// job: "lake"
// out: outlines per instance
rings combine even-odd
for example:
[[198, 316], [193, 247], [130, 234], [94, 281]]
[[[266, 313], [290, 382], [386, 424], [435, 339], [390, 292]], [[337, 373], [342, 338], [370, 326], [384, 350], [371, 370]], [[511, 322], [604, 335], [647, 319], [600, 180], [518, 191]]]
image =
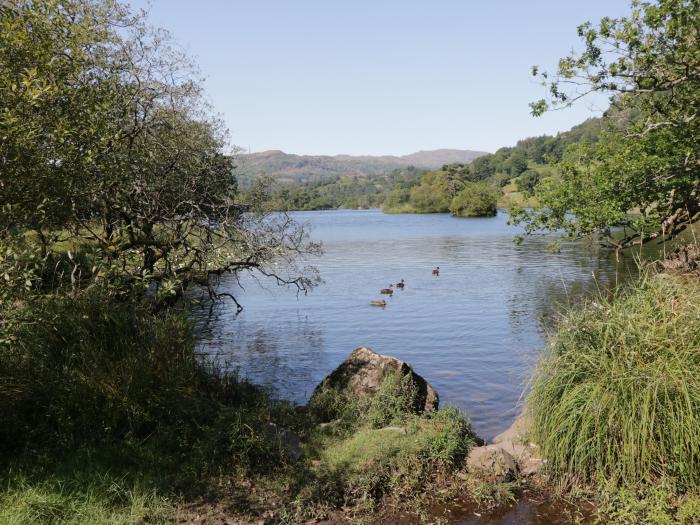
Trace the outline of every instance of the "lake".
[[[209, 318], [204, 311], [200, 316], [201, 349], [260, 385], [270, 386], [278, 396], [304, 404], [318, 383], [360, 345], [405, 360], [438, 390], [442, 407], [451, 403], [470, 412], [474, 430], [487, 440], [508, 427], [517, 414], [519, 403], [560, 306], [601, 291], [637, 272], [631, 256], [616, 261], [614, 254], [582, 242], [562, 242], [560, 254], [546, 251], [553, 236], [528, 237], [520, 246], [512, 241], [521, 229], [508, 225], [505, 211], [492, 218], [455, 218], [448, 215], [387, 215], [376, 209], [292, 213], [293, 218], [310, 226], [312, 238], [323, 243], [324, 254], [313, 262], [319, 269], [324, 282], [306, 296], [268, 282], [243, 277], [243, 290], [231, 279], [222, 281], [222, 291], [232, 292], [246, 309], [236, 317], [234, 305], [227, 302]], [[385, 308], [371, 307], [370, 300], [381, 299], [379, 290], [404, 278], [405, 290], [397, 290]], [[439, 277], [431, 275], [435, 266], [441, 267]]]

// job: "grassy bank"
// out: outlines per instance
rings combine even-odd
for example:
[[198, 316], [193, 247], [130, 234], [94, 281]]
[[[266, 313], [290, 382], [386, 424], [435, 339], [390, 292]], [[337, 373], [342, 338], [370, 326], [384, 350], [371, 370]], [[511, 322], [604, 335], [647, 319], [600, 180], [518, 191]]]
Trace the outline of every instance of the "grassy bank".
[[[266, 519], [271, 523], [292, 523], [323, 517], [362, 521], [374, 516], [408, 512], [413, 520], [434, 519], [424, 513], [430, 504], [458, 495], [487, 506], [512, 496], [522, 480], [509, 485], [479, 482], [464, 466], [475, 440], [466, 414], [449, 406], [434, 413], [416, 412], [417, 386], [407, 377], [389, 375], [374, 398], [358, 399], [334, 389], [315, 397], [309, 407], [296, 407], [273, 398], [266, 391], [208, 365], [195, 351], [192, 325], [177, 310], [159, 314], [137, 301], [120, 301], [94, 290], [74, 297], [38, 296], [16, 301], [4, 311], [0, 347], [0, 452], [0, 523], [167, 523], [208, 515], [215, 519]], [[700, 518], [700, 451], [697, 430], [700, 419], [700, 320], [700, 284], [695, 276], [647, 276], [610, 299], [598, 298], [565, 317], [539, 366], [530, 401], [534, 423], [531, 437], [542, 447], [552, 481], [573, 496], [595, 500], [600, 523], [697, 523]]]
[[231, 479], [272, 471], [292, 461], [272, 423], [289, 428], [304, 424], [289, 405], [271, 400], [264, 391], [205, 365], [194, 352], [192, 328], [183, 316], [173, 313], [156, 315], [140, 304], [113, 301], [95, 292], [76, 299], [46, 298], [15, 304], [11, 319], [6, 311], [0, 355], [0, 410], [3, 422], [0, 433], [3, 523], [131, 523], [146, 519], [158, 521], [173, 511], [172, 503], [186, 494], [191, 497], [208, 494], [222, 474]]
[[623, 523], [700, 523], [700, 330], [700, 283], [696, 276], [647, 275], [636, 284], [611, 299], [599, 298], [564, 318], [550, 347], [539, 367], [530, 398], [533, 421], [533, 437], [540, 445], [553, 475], [580, 490], [588, 491], [598, 502], [601, 521]]
[[267, 392], [207, 365], [195, 352], [192, 327], [183, 315], [173, 312], [158, 315], [136, 302], [118, 302], [95, 291], [73, 298], [43, 297], [15, 303], [5, 316], [0, 354], [0, 411], [4, 423], [0, 429], [0, 523], [168, 523], [210, 513], [215, 517], [255, 519], [265, 515], [271, 523], [292, 523], [340, 512], [358, 518], [383, 509], [418, 511], [462, 470], [473, 440], [467, 416], [449, 407], [430, 415], [414, 412], [415, 385], [390, 375], [375, 399], [362, 401], [339, 394], [323, 398], [308, 409], [275, 400]]

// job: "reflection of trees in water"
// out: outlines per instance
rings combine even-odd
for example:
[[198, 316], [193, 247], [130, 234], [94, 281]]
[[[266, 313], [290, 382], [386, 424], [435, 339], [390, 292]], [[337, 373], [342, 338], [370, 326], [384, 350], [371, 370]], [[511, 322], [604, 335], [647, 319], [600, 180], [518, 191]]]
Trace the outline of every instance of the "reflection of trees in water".
[[300, 402], [308, 398], [308, 385], [315, 384], [317, 368], [323, 364], [324, 342], [322, 330], [304, 315], [284, 319], [279, 325], [263, 326], [254, 321], [247, 320], [244, 313], [236, 318], [230, 304], [218, 305], [211, 311], [206, 303], [192, 310], [198, 337], [198, 351], [202, 357], [224, 370], [231, 372], [246, 371], [242, 376], [259, 385], [268, 385], [272, 392], [280, 397]]

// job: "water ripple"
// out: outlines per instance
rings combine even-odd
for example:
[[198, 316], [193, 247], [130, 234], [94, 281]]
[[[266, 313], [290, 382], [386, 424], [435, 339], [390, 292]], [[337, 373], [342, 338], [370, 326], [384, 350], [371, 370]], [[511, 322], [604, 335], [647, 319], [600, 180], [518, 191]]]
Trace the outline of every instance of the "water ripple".
[[[295, 217], [313, 227], [312, 237], [323, 242], [325, 253], [316, 263], [325, 282], [309, 295], [299, 297], [292, 291], [244, 280], [245, 292], [232, 281], [224, 283], [247, 308], [234, 320], [233, 309], [226, 305], [209, 324], [201, 317], [201, 348], [256, 382], [274, 388], [279, 396], [305, 403], [316, 384], [355, 348], [364, 345], [408, 361], [437, 388], [444, 403], [457, 405], [469, 411], [476, 431], [488, 438], [506, 428], [512, 420], [532, 367], [544, 343], [543, 328], [550, 325], [558, 306], [615, 282], [617, 276], [634, 274], [631, 260], [616, 261], [608, 255], [576, 243], [564, 243], [560, 254], [549, 254], [544, 248], [551, 238], [535, 237], [518, 246], [511, 241], [519, 230], [508, 225], [505, 214], [486, 219], [458, 219], [443, 215], [385, 215], [377, 211], [299, 212]], [[397, 290], [385, 309], [369, 307], [369, 300], [379, 298], [379, 289], [404, 278], [406, 290]], [[430, 274], [434, 265], [442, 268], [438, 278]]]

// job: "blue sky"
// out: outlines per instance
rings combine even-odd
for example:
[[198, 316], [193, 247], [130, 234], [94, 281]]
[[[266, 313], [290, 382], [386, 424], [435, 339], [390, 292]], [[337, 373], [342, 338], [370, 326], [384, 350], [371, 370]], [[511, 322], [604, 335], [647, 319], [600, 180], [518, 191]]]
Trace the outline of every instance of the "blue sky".
[[253, 151], [276, 149], [302, 154], [407, 154], [421, 149], [454, 148], [493, 151], [525, 137], [563, 131], [605, 108], [604, 98], [537, 118], [530, 117], [528, 103], [543, 96], [544, 90], [530, 75], [530, 67], [535, 64], [553, 70], [559, 58], [580, 47], [575, 28], [584, 21], [626, 14], [629, 10], [629, 0], [538, 0], [529, 1], [413, 0], [336, 1], [286, 0], [150, 0], [130, 0], [132, 7], [149, 7], [151, 23], [170, 30], [178, 43], [194, 57], [205, 77], [208, 96], [229, 127], [232, 143]]

